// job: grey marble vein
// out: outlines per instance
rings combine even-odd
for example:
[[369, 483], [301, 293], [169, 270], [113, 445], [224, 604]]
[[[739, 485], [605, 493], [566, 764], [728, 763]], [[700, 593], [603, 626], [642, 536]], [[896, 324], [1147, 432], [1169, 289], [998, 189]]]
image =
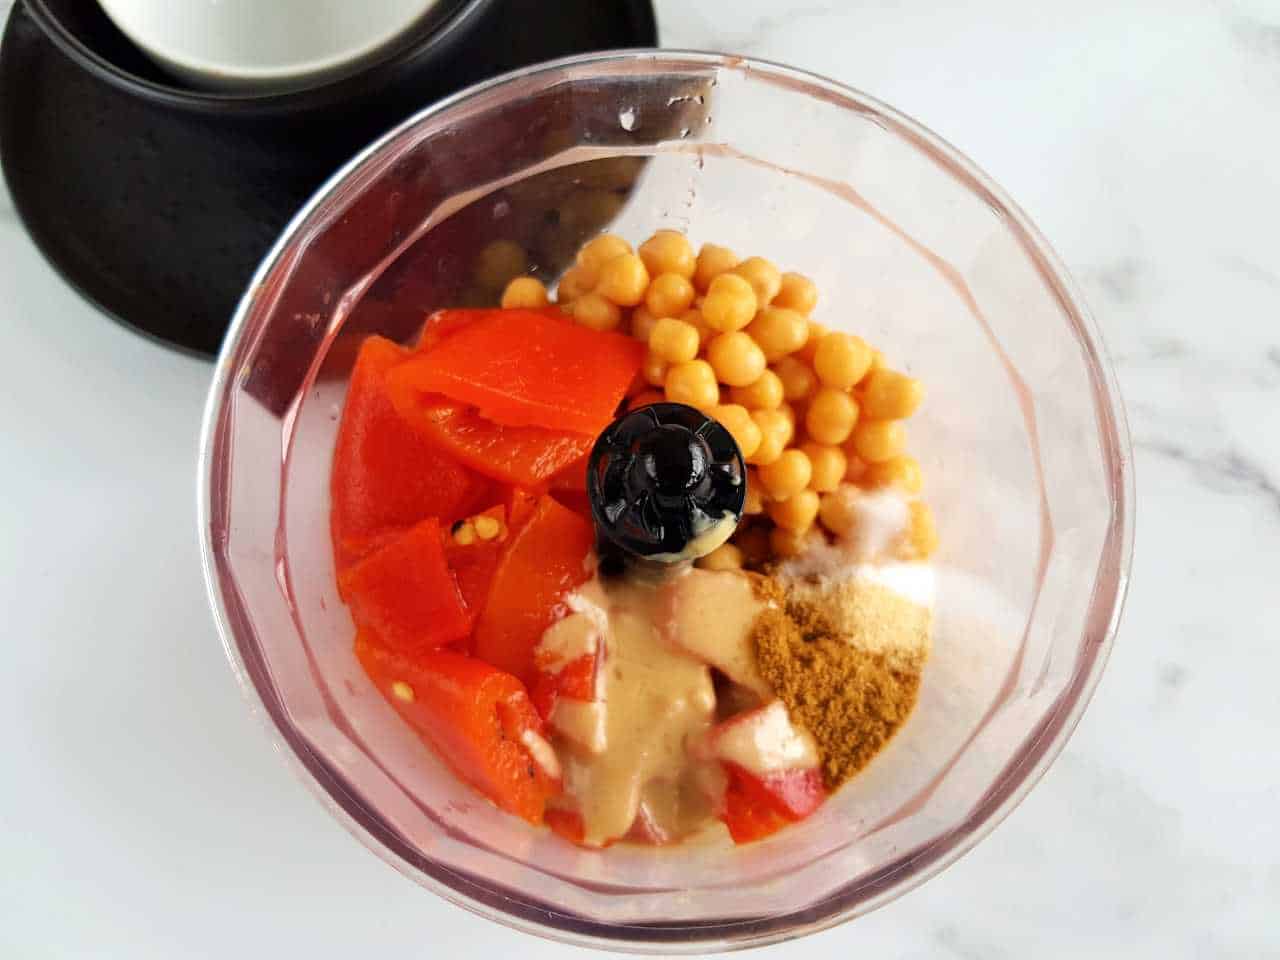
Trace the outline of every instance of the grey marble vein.
[[1134, 438], [1134, 449], [1148, 452], [1185, 465], [1192, 469], [1194, 476], [1203, 484], [1216, 492], [1226, 494], [1238, 494], [1243, 492], [1263, 499], [1280, 515], [1280, 486], [1258, 462], [1232, 449], [1208, 455], [1195, 452], [1184, 446], [1164, 440]]
[[1220, 258], [1220, 262], [1229, 270], [1270, 288], [1280, 290], [1280, 274], [1275, 271], [1241, 255], [1231, 255]]
[[1111, 302], [1122, 305], [1133, 303], [1137, 298], [1146, 268], [1142, 261], [1136, 257], [1125, 256], [1087, 271], [1083, 275], [1084, 282], [1092, 282]]
[[1253, 16], [1238, 13], [1230, 17], [1229, 23], [1232, 35], [1241, 49], [1251, 54], [1274, 61], [1275, 67], [1280, 68], [1280, 23], [1272, 23]]

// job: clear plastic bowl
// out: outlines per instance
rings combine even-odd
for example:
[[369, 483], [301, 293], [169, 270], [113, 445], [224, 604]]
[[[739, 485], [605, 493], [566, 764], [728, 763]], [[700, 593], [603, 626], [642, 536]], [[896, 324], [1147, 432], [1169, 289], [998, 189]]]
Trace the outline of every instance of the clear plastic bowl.
[[[240, 305], [217, 367], [207, 409], [199, 482], [200, 529], [212, 606], [234, 668], [298, 770], [339, 820], [378, 855], [425, 887], [479, 914], [520, 929], [574, 943], [648, 951], [702, 951], [767, 943], [818, 930], [881, 906], [953, 862], [1013, 808], [1062, 748], [1096, 684], [1117, 626], [1132, 548], [1133, 496], [1129, 446], [1114, 379], [1078, 293], [1046, 243], [1007, 197], [966, 159], [923, 127], [873, 99], [815, 76], [765, 63], [706, 54], [645, 51], [594, 55], [540, 66], [471, 89], [415, 116], [352, 160], [299, 214], [262, 265]], [[353, 624], [336, 595], [327, 524], [330, 458], [346, 380], [359, 339], [371, 330], [406, 340], [429, 308], [493, 298], [476, 255], [491, 240], [512, 240], [529, 251], [531, 270], [553, 280], [580, 240], [605, 226], [635, 240], [669, 226], [812, 275], [821, 291], [817, 320], [864, 336], [928, 386], [928, 401], [910, 427], [942, 538], [934, 647], [917, 709], [892, 745], [813, 817], [755, 845], [585, 851], [502, 813], [453, 777], [377, 695], [352, 657]]]

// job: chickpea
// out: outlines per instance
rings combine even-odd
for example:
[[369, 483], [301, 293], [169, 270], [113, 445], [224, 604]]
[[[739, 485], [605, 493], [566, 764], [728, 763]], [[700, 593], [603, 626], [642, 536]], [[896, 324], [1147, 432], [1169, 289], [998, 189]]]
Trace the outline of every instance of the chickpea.
[[802, 348], [808, 337], [808, 323], [805, 317], [796, 311], [775, 307], [762, 307], [746, 330], [760, 345], [769, 361], [773, 362]]
[[663, 273], [653, 278], [644, 296], [645, 305], [656, 317], [678, 317], [691, 306], [695, 293], [689, 280], [675, 273]]
[[862, 482], [869, 468], [867, 464], [850, 451], [850, 444], [846, 443], [842, 449], [845, 454], [847, 462], [845, 477], [845, 482], [857, 483]]
[[830, 387], [845, 390], [852, 388], [868, 370], [871, 362], [871, 351], [867, 344], [859, 337], [841, 333], [829, 333], [820, 340], [814, 355], [814, 369], [822, 383]]
[[794, 402], [805, 400], [812, 394], [817, 385], [817, 380], [812, 370], [806, 365], [793, 357], [783, 357], [774, 363], [773, 370], [781, 382], [785, 399]]
[[600, 266], [595, 291], [620, 306], [635, 306], [643, 299], [649, 283], [649, 275], [641, 259], [634, 254], [628, 253], [609, 260]]
[[704, 346], [719, 333], [707, 323], [699, 308], [695, 307], [686, 310], [679, 318], [692, 325], [698, 330], [700, 346]]
[[695, 562], [695, 566], [701, 569], [714, 571], [735, 570], [742, 568], [744, 559], [743, 554], [740, 548], [731, 543], [725, 543], [710, 553]]
[[851, 446], [858, 457], [869, 464], [890, 460], [902, 453], [905, 446], [905, 429], [900, 421], [888, 420], [867, 420], [859, 422], [853, 431]]
[[798, 273], [789, 272], [781, 274], [779, 290], [772, 300], [772, 305], [794, 310], [806, 315], [810, 314], [815, 306], [818, 298], [817, 288], [811, 280]]
[[810, 460], [812, 470], [809, 485], [811, 489], [821, 493], [831, 492], [838, 488], [845, 475], [847, 468], [847, 458], [841, 447], [810, 442], [804, 443], [801, 448]]
[[598, 282], [602, 268], [608, 261], [624, 255], [632, 253], [632, 248], [626, 240], [614, 234], [602, 234], [585, 243], [576, 255], [576, 263], [592, 287]]
[[507, 285], [502, 295], [501, 304], [502, 308], [524, 308], [533, 309], [545, 307], [549, 304], [548, 294], [545, 286], [535, 278], [527, 276], [514, 277]]
[[581, 268], [572, 267], [562, 275], [557, 286], [557, 300], [561, 303], [569, 303], [591, 291], [592, 283], [587, 282], [590, 278]]
[[498, 240], [488, 244], [479, 252], [473, 266], [473, 278], [480, 286], [489, 290], [498, 290], [503, 288], [509, 280], [526, 272], [528, 265], [526, 253], [520, 245], [508, 240]]
[[791, 432], [788, 441], [789, 444], [794, 437], [797, 421], [795, 409], [791, 404], [783, 402], [777, 409], [783, 415], [787, 422]]
[[630, 329], [633, 337], [647, 344], [658, 318], [653, 315], [645, 305], [641, 304], [633, 309], [630, 320]]
[[814, 396], [809, 406], [805, 421], [806, 430], [811, 438], [820, 443], [831, 445], [843, 443], [853, 430], [858, 418], [858, 406], [846, 392], [823, 386]]
[[793, 427], [784, 413], [779, 410], [752, 410], [751, 415], [761, 430], [762, 440], [753, 456], [747, 461], [758, 466], [769, 464], [777, 460], [793, 437]]
[[775, 501], [768, 504], [767, 513], [777, 526], [801, 534], [808, 532], [819, 512], [820, 504], [818, 493], [805, 489], [784, 500]]
[[697, 329], [684, 321], [663, 317], [654, 324], [648, 343], [651, 352], [672, 364], [684, 363], [696, 359], [699, 349], [699, 339]]
[[907, 537], [918, 559], [926, 559], [932, 555], [937, 548], [939, 540], [932, 512], [928, 505], [922, 501], [916, 500], [909, 503], [910, 519]]
[[700, 359], [669, 366], [664, 383], [666, 397], [669, 402], [683, 403], [708, 412], [719, 404], [719, 391], [714, 372], [710, 364]]
[[818, 515], [823, 526], [836, 536], [846, 538], [852, 534], [857, 522], [857, 501], [860, 495], [858, 489], [845, 483], [832, 492], [821, 496]]
[[744, 562], [756, 564], [761, 563], [769, 559], [771, 549], [769, 531], [761, 525], [752, 525], [740, 530], [734, 536], [733, 543], [738, 546], [743, 556]]
[[666, 361], [649, 351], [642, 365], [641, 373], [647, 383], [655, 387], [664, 387], [669, 365]]
[[709, 413], [723, 425], [733, 437], [744, 459], [753, 455], [761, 444], [762, 432], [745, 407], [734, 404], [718, 405]]
[[673, 230], [659, 230], [641, 245], [638, 252], [650, 273], [655, 276], [665, 273], [674, 273], [689, 281], [694, 277], [697, 261], [692, 247], [685, 235]]
[[912, 415], [923, 400], [924, 388], [920, 381], [895, 371], [881, 368], [870, 372], [863, 381], [862, 396], [862, 406], [869, 417], [876, 419], [903, 419]]
[[774, 557], [785, 559], [797, 556], [802, 552], [806, 544], [807, 534], [776, 525], [769, 535], [769, 546]]
[[716, 335], [707, 345], [707, 357], [720, 381], [733, 387], [742, 387], [754, 382], [765, 372], [766, 364], [764, 353], [752, 338], [741, 330]]
[[776, 500], [785, 500], [797, 494], [809, 485], [812, 475], [812, 467], [809, 457], [801, 449], [786, 449], [776, 460], [759, 468], [758, 474], [769, 496]]
[[896, 487], [910, 494], [918, 494], [923, 486], [922, 473], [918, 462], [911, 456], [901, 455], [881, 462], [869, 464], [858, 479], [864, 485], [871, 488], [886, 487]]
[[739, 263], [739, 258], [730, 248], [708, 243], [703, 245], [697, 256], [693, 281], [697, 290], [704, 293], [708, 291], [713, 280], [718, 276], [730, 270]]
[[720, 332], [728, 332], [740, 330], [748, 326], [756, 314], [757, 303], [754, 291], [748, 282], [735, 274], [727, 273], [719, 275], [712, 281], [701, 309], [704, 318], [709, 325]]
[[656, 403], [664, 402], [664, 395], [656, 390], [651, 389], [643, 391], [632, 398], [628, 403], [627, 410], [630, 411]]
[[776, 409], [781, 403], [784, 396], [784, 388], [780, 376], [767, 368], [756, 380], [745, 386], [733, 387], [730, 392], [731, 401], [753, 409]]
[[829, 332], [825, 326], [810, 319], [808, 323], [809, 329], [808, 338], [803, 346], [794, 355], [812, 368], [819, 342]]
[[613, 331], [621, 325], [621, 311], [617, 305], [595, 292], [585, 294], [572, 303], [572, 314], [577, 324], [599, 331]]
[[744, 515], [758, 515], [764, 513], [764, 502], [761, 490], [761, 484], [756, 469], [748, 466], [746, 481], [747, 486], [743, 511]]
[[747, 280], [754, 289], [760, 308], [770, 304], [781, 288], [781, 273], [773, 263], [761, 257], [751, 257], [734, 266], [731, 271]]

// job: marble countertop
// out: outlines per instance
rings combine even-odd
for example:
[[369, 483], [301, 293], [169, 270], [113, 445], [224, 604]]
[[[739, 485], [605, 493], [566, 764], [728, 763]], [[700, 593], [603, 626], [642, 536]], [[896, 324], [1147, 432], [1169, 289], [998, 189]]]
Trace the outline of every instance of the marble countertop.
[[[915, 892], [852, 924], [764, 952], [777, 956], [1147, 958], [1280, 956], [1280, 696], [1280, 434], [1268, 417], [1280, 411], [1280, 8], [1268, 0], [1031, 4], [997, 0], [944, 4], [658, 0], [666, 45], [743, 52], [816, 70], [876, 95], [932, 126], [1003, 184], [1055, 246], [1088, 295], [1116, 365], [1133, 432], [1139, 507], [1132, 589], [1119, 639], [1094, 702], [1061, 758], [1025, 802], [969, 855]], [[147, 343], [95, 314], [41, 259], [0, 191], [0, 311], [9, 359], [0, 391], [0, 602], [7, 620], [0, 672], [0, 956], [344, 956], [561, 955], [568, 949], [511, 933], [424, 894], [350, 840], [279, 761], [241, 699], [206, 611], [192, 516], [196, 432], [211, 366]]]

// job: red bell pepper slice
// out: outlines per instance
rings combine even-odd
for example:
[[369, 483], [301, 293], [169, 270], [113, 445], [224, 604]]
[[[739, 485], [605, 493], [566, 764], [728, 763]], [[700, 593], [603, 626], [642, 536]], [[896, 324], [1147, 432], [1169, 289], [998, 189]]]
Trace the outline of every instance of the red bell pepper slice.
[[565, 467], [552, 477], [549, 487], [553, 491], [564, 491], [586, 494], [586, 478], [588, 469], [589, 449], [587, 453]]
[[[479, 320], [487, 319], [502, 312], [499, 308], [450, 308], [435, 311], [428, 315], [423, 324], [415, 349], [420, 352], [430, 350], [449, 337]], [[542, 314], [562, 322], [572, 322], [571, 318], [557, 306], [527, 311]]]
[[352, 374], [337, 438], [331, 477], [331, 528], [337, 569], [341, 570], [393, 535], [432, 514], [447, 523], [469, 513], [492, 491], [489, 482], [473, 473], [406, 423], [395, 411], [385, 389], [388, 372], [409, 354], [392, 341], [373, 335], [362, 343]]
[[725, 767], [729, 777], [729, 785], [726, 792], [723, 819], [736, 843], [745, 843], [768, 836], [787, 824], [801, 820], [813, 813], [825, 801], [826, 793], [818, 768], [799, 768], [781, 771], [760, 777], [736, 764], [726, 763]]
[[534, 651], [543, 633], [561, 612], [563, 597], [589, 577], [585, 561], [594, 543], [593, 526], [546, 495], [537, 502], [533, 516], [511, 537], [499, 563], [485, 608], [475, 629], [473, 644], [475, 655], [529, 683], [536, 679]]
[[499, 425], [479, 415], [476, 411], [433, 394], [423, 395], [393, 373], [390, 388], [392, 399], [402, 417], [430, 441], [476, 472], [506, 484], [541, 490], [567, 464], [579, 459], [593, 444], [590, 437], [535, 427], [512, 427]]
[[562, 505], [589, 523], [593, 523], [589, 496], [585, 492], [563, 491], [555, 491], [552, 495]]
[[642, 363], [645, 345], [626, 335], [591, 330], [554, 317], [542, 310], [495, 310], [492, 315], [464, 326], [425, 352], [419, 353], [396, 370], [396, 379], [421, 394], [441, 394], [461, 404], [478, 407], [481, 416], [502, 426], [534, 427], [579, 433], [594, 438], [609, 422]]
[[466, 607], [474, 623], [484, 608], [505, 542], [510, 537], [506, 508], [499, 504], [476, 516], [490, 516], [503, 524], [504, 529], [501, 538], [486, 540], [477, 537], [470, 543], [459, 543], [450, 532], [445, 534], [445, 557], [458, 585]]
[[339, 584], [358, 628], [371, 633], [390, 649], [409, 656], [462, 640], [470, 633], [475, 617], [469, 608], [447, 561], [439, 521], [432, 517], [421, 522], [339, 574]]
[[529, 732], [540, 739], [542, 724], [519, 680], [476, 659], [448, 651], [439, 651], [411, 659], [398, 655], [362, 635], [356, 638], [356, 656], [369, 677], [402, 718], [433, 748], [461, 779], [475, 787], [502, 809], [535, 824], [542, 823], [547, 799], [559, 792], [559, 779], [542, 767], [527, 745]]
[[765, 838], [789, 824], [790, 820], [777, 813], [767, 801], [761, 799], [757, 793], [731, 774], [725, 797], [725, 806], [722, 818], [735, 844], [742, 844]]
[[478, 618], [483, 609], [501, 556], [502, 544], [490, 541], [464, 545], [449, 543], [445, 548], [446, 560], [456, 579], [465, 606], [473, 618]]
[[519, 486], [505, 487], [503, 503], [505, 507], [508, 527], [511, 533], [518, 531], [534, 513], [537, 501], [537, 495]]
[[542, 718], [549, 720], [556, 701], [560, 697], [585, 701], [597, 700], [596, 687], [597, 657], [593, 652], [578, 657], [557, 672], [549, 672], [537, 669], [535, 678], [530, 687], [530, 695]]

